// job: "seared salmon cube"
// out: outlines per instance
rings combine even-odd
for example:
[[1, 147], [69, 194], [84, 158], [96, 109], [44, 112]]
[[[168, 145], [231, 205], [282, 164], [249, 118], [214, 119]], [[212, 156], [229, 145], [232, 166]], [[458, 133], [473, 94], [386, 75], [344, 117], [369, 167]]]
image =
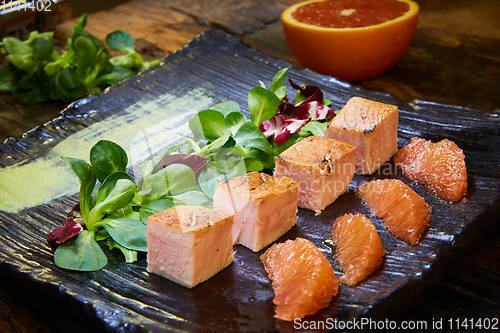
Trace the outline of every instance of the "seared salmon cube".
[[265, 173], [251, 172], [245, 175], [217, 184], [214, 199], [214, 208], [234, 216], [233, 235], [233, 243], [237, 243], [257, 252], [277, 239], [295, 225], [296, 219], [298, 196], [298, 183], [287, 177], [276, 178]]
[[309, 136], [290, 147], [275, 158], [276, 165], [274, 173], [274, 177], [281, 177], [286, 176], [298, 182], [299, 188], [298, 206], [304, 208], [312, 210], [318, 214], [334, 201], [347, 190], [355, 171], [355, 146], [346, 142], [324, 137], [313, 136]]
[[157, 274], [186, 287], [191, 288], [207, 280], [229, 265], [234, 259], [231, 233], [233, 222], [233, 217], [217, 210], [199, 206], [176, 206], [149, 216], [146, 233], [147, 243], [147, 271]]
[[325, 131], [325, 136], [354, 144], [357, 148], [356, 153], [356, 173], [361, 174], [371, 174], [392, 157], [397, 152], [397, 142], [398, 110], [397, 106], [382, 103], [358, 97], [354, 97], [349, 100], [335, 117], [330, 122]]

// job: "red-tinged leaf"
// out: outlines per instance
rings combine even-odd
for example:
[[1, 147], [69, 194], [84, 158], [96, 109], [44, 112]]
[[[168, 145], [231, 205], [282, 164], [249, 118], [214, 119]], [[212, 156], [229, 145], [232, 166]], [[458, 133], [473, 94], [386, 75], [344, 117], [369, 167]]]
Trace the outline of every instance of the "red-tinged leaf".
[[163, 157], [162, 162], [162, 168], [164, 168], [171, 164], [183, 164], [189, 166], [193, 171], [198, 178], [200, 172], [204, 170], [208, 163], [207, 159], [203, 158], [196, 154], [170, 154]]
[[291, 114], [294, 112], [295, 105], [289, 102], [288, 96], [285, 96], [282, 100], [280, 105], [278, 109], [278, 113], [282, 115]]
[[278, 144], [282, 144], [286, 142], [290, 136], [290, 132], [285, 128], [283, 131], [274, 138], [274, 142]]
[[80, 205], [78, 202], [70, 211], [67, 215], [67, 218], [72, 218], [75, 211], [80, 212]]
[[303, 102], [307, 102], [316, 101], [320, 103], [322, 103], [323, 99], [323, 94], [319, 87], [312, 85], [299, 85], [295, 83], [290, 79], [289, 78], [289, 82], [294, 89], [300, 90], [300, 94], [308, 99], [307, 100]]
[[316, 101], [309, 102], [305, 101], [300, 103], [295, 107], [293, 115], [299, 119], [323, 120], [333, 118], [335, 115], [334, 111], [328, 107]]
[[284, 116], [280, 114], [276, 114], [274, 117], [266, 121], [261, 124], [260, 129], [263, 133], [266, 138], [274, 137], [274, 142], [278, 144], [283, 144], [290, 136], [292, 134], [299, 132], [302, 127], [307, 123], [308, 123], [310, 119], [303, 119], [289, 118]]
[[72, 218], [68, 217], [64, 221], [62, 226], [58, 227], [51, 232], [47, 237], [47, 241], [48, 241], [50, 245], [55, 246], [62, 244], [76, 236], [83, 230], [82, 226]]
[[296, 84], [289, 78], [290, 83], [295, 89], [299, 89], [302, 95], [307, 98], [303, 101], [295, 105], [289, 102], [288, 97], [283, 98], [279, 108], [278, 113], [292, 118], [302, 119], [321, 120], [333, 118], [336, 114], [329, 107], [322, 104], [323, 100], [323, 95], [320, 89], [316, 86], [300, 86]]
[[295, 105], [290, 102], [287, 96], [283, 97], [277, 112], [274, 117], [262, 123], [259, 127], [267, 139], [273, 138], [274, 142], [281, 145], [287, 141], [291, 134], [299, 132], [302, 127], [311, 120], [322, 120], [334, 117], [336, 113], [328, 107], [322, 104], [323, 100], [323, 94], [318, 86], [310, 86], [298, 85], [290, 79], [289, 80], [292, 87], [299, 90], [302, 96], [307, 99]]

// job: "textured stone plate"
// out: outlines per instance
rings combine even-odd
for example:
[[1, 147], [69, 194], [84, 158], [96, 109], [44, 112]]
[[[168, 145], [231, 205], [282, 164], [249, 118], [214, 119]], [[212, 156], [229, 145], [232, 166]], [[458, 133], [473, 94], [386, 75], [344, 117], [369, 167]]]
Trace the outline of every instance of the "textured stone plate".
[[[52, 199], [48, 204], [25, 209], [16, 214], [0, 211], [0, 275], [6, 284], [22, 289], [27, 301], [34, 302], [46, 313], [52, 308], [62, 311], [58, 316], [79, 314], [100, 327], [118, 331], [155, 330], [237, 331], [288, 330], [293, 324], [274, 319], [273, 291], [257, 255], [239, 245], [235, 247], [236, 254], [234, 263], [218, 275], [190, 291], [162, 278], [147, 273], [145, 255], [136, 264], [124, 264], [120, 254], [113, 252], [105, 269], [94, 273], [80, 273], [61, 270], [53, 264], [52, 251], [45, 241], [47, 233], [61, 222], [68, 209], [77, 201], [77, 194]], [[324, 319], [330, 317], [346, 319], [364, 315], [383, 317], [396, 313], [402, 304], [408, 303], [426, 288], [436, 282], [442, 265], [461, 248], [479, 237], [496, 223], [500, 183], [498, 171], [500, 138], [498, 118], [488, 112], [464, 107], [437, 104], [419, 100], [406, 104], [388, 95], [359, 89], [349, 84], [308, 71], [292, 70], [289, 74], [296, 82], [319, 85], [336, 108], [340, 108], [350, 97], [356, 95], [398, 105], [400, 109], [399, 146], [406, 144], [413, 135], [434, 140], [448, 138], [454, 141], [465, 151], [469, 177], [469, 194], [465, 202], [450, 204], [430, 195], [419, 184], [409, 184], [432, 206], [431, 227], [418, 246], [410, 246], [395, 238], [384, 229], [382, 221], [376, 218], [356, 198], [353, 191], [361, 181], [383, 177], [402, 177], [394, 174], [390, 165], [374, 176], [355, 176], [350, 190], [318, 217], [306, 210], [299, 210], [297, 226], [282, 237], [280, 241], [300, 236], [311, 240], [327, 255], [338, 274], [339, 268], [332, 259], [332, 250], [327, 243], [332, 222], [338, 216], [348, 212], [360, 212], [369, 216], [375, 223], [387, 252], [384, 264], [372, 277], [354, 288], [341, 285], [339, 294], [329, 306], [307, 319]], [[64, 110], [60, 117], [28, 133], [20, 139], [10, 139], [0, 145], [0, 165], [6, 167], [21, 163], [29, 164], [41, 158], [56, 159], [60, 146], [70, 142], [84, 142], [81, 146], [75, 144], [72, 156], [86, 156], [89, 144], [99, 138], [111, 138], [125, 146], [134, 165], [190, 133], [184, 125], [195, 111], [229, 99], [239, 101], [246, 113], [246, 99], [249, 89], [261, 80], [268, 83], [278, 68], [288, 65], [243, 46], [237, 39], [217, 30], [211, 30], [189, 43], [184, 49], [166, 58], [163, 65], [124, 82], [101, 95], [81, 100]], [[115, 117], [124, 117], [131, 125], [112, 129]], [[74, 190], [66, 194], [77, 193], [78, 184], [75, 177]], [[165, 138], [153, 144], [147, 142], [153, 138]]]

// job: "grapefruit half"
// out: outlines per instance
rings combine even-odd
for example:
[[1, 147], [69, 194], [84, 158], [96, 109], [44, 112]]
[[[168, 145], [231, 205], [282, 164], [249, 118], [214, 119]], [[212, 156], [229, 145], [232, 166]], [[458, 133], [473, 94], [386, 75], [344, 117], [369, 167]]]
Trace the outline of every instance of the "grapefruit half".
[[290, 49], [299, 62], [304, 66], [322, 74], [328, 74], [347, 81], [356, 81], [374, 77], [384, 72], [395, 64], [402, 55], [412, 40], [418, 21], [419, 7], [416, 2], [409, 0], [310, 0], [293, 5], [284, 10], [281, 17], [284, 34]]

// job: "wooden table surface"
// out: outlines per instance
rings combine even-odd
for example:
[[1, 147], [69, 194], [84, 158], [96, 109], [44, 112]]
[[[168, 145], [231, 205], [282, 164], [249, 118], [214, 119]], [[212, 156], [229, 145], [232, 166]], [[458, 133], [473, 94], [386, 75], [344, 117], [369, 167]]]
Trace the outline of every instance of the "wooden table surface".
[[[418, 29], [410, 46], [396, 66], [379, 77], [356, 83], [360, 87], [390, 93], [405, 101], [421, 98], [448, 104], [471, 105], [491, 114], [498, 114], [500, 107], [500, 19], [500, 1], [482, 0], [420, 0], [421, 12]], [[134, 0], [109, 10], [90, 14], [88, 21], [88, 30], [102, 40], [108, 32], [118, 29], [126, 29], [137, 39], [138, 49], [147, 57], [163, 57], [183, 47], [186, 42], [200, 33], [214, 27], [220, 28], [239, 37], [245, 44], [271, 56], [287, 60], [297, 67], [301, 67], [289, 51], [283, 36], [279, 16], [282, 10], [296, 1], [292, 0], [226, 0]], [[489, 317], [498, 316], [500, 312], [500, 234], [498, 227], [477, 243], [464, 250], [461, 259], [444, 271], [442, 282], [422, 296], [415, 304], [410, 304], [398, 314], [388, 314], [390, 318], [405, 320], [413, 319]], [[49, 332], [66, 330], [69, 321], [77, 331], [82, 319], [76, 314], [63, 320], [40, 312], [40, 304], [27, 304], [15, 296], [17, 291], [0, 289], [0, 332]], [[10, 136], [19, 137], [26, 131], [56, 117], [64, 105], [57, 103], [48, 103], [36, 105], [19, 105], [9, 96], [0, 94], [0, 141]], [[56, 40], [63, 43], [70, 33], [72, 22], [67, 21], [56, 28]]]

